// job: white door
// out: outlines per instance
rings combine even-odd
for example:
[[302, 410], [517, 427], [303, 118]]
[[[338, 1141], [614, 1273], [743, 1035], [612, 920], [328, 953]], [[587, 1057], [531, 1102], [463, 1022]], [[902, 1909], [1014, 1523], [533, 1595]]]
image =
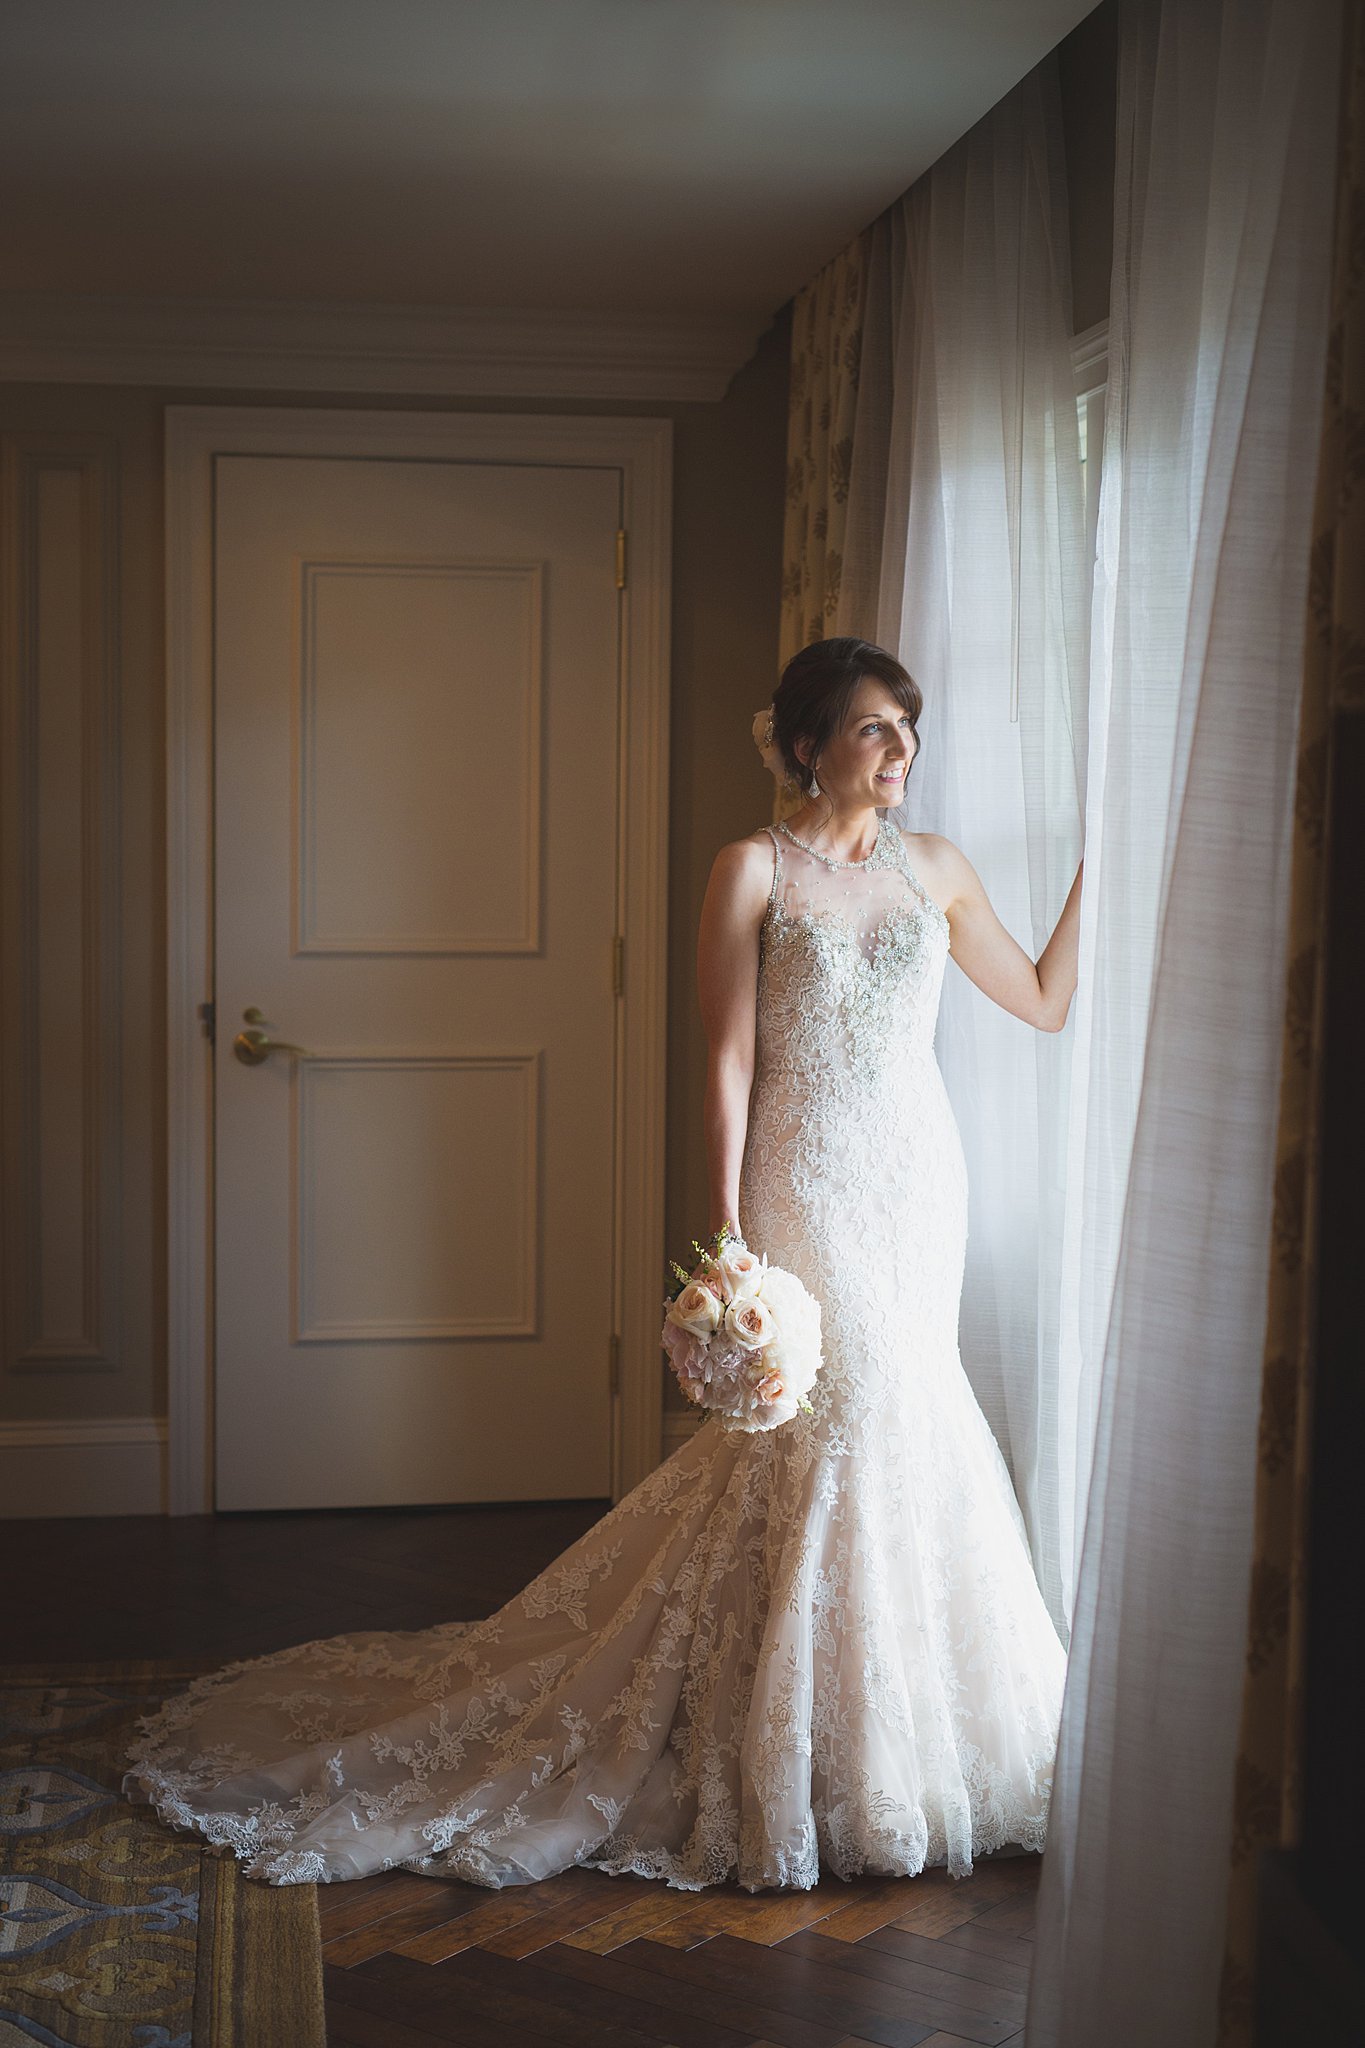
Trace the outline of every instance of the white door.
[[[607, 1496], [610, 1483], [619, 631], [616, 559], [618, 471], [432, 460], [327, 459], [220, 455], [215, 480], [214, 737], [216, 1505], [247, 1509]], [[303, 1048], [245, 1063], [241, 1038], [253, 1032]]]

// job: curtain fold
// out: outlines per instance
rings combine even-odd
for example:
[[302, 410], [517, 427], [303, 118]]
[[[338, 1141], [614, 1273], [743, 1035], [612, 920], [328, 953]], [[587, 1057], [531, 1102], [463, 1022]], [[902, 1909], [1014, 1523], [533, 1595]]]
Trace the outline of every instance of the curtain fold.
[[[1002, 921], [1033, 955], [1041, 950], [1064, 904], [1081, 850], [1087, 728], [1085, 519], [1070, 335], [1069, 245], [1057, 65], [1048, 58], [911, 188], [874, 244], [869, 279], [875, 288], [883, 249], [891, 279], [890, 427], [884, 476], [854, 468], [847, 526], [880, 532], [878, 629], [926, 689], [921, 754], [896, 822], [950, 838], [973, 862]], [[946, 981], [936, 1046], [967, 1154], [970, 1214], [961, 1319], [962, 1362], [1011, 1467], [1045, 1599], [1065, 1637], [1080, 1455], [1058, 1373], [1066, 1185], [1063, 1165], [1075, 1029], [1044, 1035], [1000, 1010], [958, 972]]]
[[1093, 625], [1083, 975], [1090, 988], [1088, 1062], [1105, 1064], [1072, 1144], [1091, 1191], [1113, 1185], [1117, 1252], [1028, 2015], [1029, 2041], [1049, 2047], [1207, 2048], [1215, 2037], [1238, 1712], [1250, 1577], [1253, 1496], [1289, 913], [1289, 854], [1313, 477], [1323, 370], [1339, 7], [1329, 0], [1131, 0], [1122, 13], [1109, 384]]
[[1365, 216], [1365, 9], [1347, 10], [1336, 200], [1327, 383], [1321, 424], [1309, 594], [1309, 624], [1299, 725], [1292, 829], [1291, 952], [1284, 996], [1269, 1288], [1259, 1409], [1252, 1565], [1240, 1723], [1235, 1767], [1227, 1924], [1220, 1992], [1220, 2048], [1251, 2048], [1253, 2016], [1257, 1859], [1260, 1849], [1299, 1843], [1309, 1474], [1319, 1222], [1316, 1200], [1321, 1123], [1322, 1009], [1334, 711], [1365, 700], [1365, 438], [1365, 271], [1359, 239]]
[[[888, 814], [904, 828], [944, 833], [969, 854], [1005, 924], [1036, 956], [1058, 918], [1080, 857], [1087, 754], [1088, 561], [1070, 334], [1069, 240], [1056, 57], [1050, 56], [859, 237], [844, 267], [828, 266], [797, 308], [790, 440], [785, 653], [825, 633], [858, 633], [896, 651], [926, 692], [920, 751], [905, 801]], [[961, 1321], [963, 1365], [1011, 1468], [1044, 1597], [1065, 1639], [1089, 1455], [1094, 1392], [1077, 1393], [1083, 1365], [1064, 1349], [1065, 1264], [1082, 1256], [1068, 1217], [1080, 1194], [1066, 1179], [1074, 1029], [1048, 1036], [1003, 1013], [957, 972], [946, 980], [936, 1044], [967, 1155], [971, 1207]], [[849, 342], [840, 323], [857, 279], [857, 377], [836, 374]], [[820, 436], [844, 449], [832, 464]], [[797, 601], [823, 589], [823, 607]]]

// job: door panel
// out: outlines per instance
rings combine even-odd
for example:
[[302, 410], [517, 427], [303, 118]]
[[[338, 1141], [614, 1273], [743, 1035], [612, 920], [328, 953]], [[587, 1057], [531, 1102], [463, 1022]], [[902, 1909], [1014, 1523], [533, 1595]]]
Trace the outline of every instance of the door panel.
[[[215, 480], [216, 1384], [217, 1506], [251, 1508], [603, 1496], [609, 1491], [614, 1111], [619, 606], [614, 573], [620, 485], [616, 471], [453, 462], [220, 456]], [[233, 1041], [252, 1027], [303, 1049], [243, 1065]]]

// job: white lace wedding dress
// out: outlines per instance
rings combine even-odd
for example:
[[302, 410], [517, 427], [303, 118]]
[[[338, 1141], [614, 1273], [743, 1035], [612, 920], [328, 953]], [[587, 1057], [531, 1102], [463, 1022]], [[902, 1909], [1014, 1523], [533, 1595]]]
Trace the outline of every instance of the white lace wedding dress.
[[835, 870], [773, 828], [774, 883], [762, 930], [755, 1078], [738, 1219], [750, 1246], [797, 1273], [822, 1302], [825, 1355], [810, 1414], [768, 1433], [738, 1434], [711, 1420], [523, 1590], [484, 1622], [340, 1635], [231, 1665], [199, 1680], [142, 1722], [124, 1792], [244, 1859], [246, 1876], [277, 1883], [345, 1880], [395, 1866], [495, 1887], [531, 1882], [575, 1864], [655, 1876], [685, 1890], [734, 1879], [747, 1888], [813, 1886], [820, 1872], [910, 1874], [937, 1862], [963, 1877], [977, 1854], [1011, 1843], [1043, 1848], [1065, 1656], [1037, 1586], [1007, 1468], [963, 1371], [956, 1336], [966, 1228], [964, 1156], [931, 1043], [948, 947], [947, 919], [914, 879], [899, 831], [885, 818], [868, 862]]

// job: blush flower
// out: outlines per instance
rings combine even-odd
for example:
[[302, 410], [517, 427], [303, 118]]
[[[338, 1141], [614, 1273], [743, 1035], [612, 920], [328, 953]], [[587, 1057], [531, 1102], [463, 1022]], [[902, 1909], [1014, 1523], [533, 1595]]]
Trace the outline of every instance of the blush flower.
[[731, 1302], [724, 1314], [724, 1323], [727, 1333], [745, 1350], [758, 1351], [772, 1343], [776, 1333], [771, 1310], [760, 1296], [749, 1295]]
[[711, 1376], [713, 1368], [704, 1339], [685, 1329], [671, 1319], [666, 1319], [662, 1334], [662, 1341], [669, 1357], [670, 1364], [684, 1391], [691, 1399], [698, 1400]]
[[723, 1427], [748, 1433], [767, 1431], [791, 1421], [799, 1411], [814, 1412], [807, 1396], [821, 1365], [821, 1306], [797, 1277], [720, 1232], [710, 1253], [693, 1241], [704, 1270], [690, 1275], [676, 1262], [669, 1261], [680, 1291], [664, 1303], [663, 1346], [686, 1399]]
[[705, 1338], [718, 1328], [722, 1313], [722, 1304], [714, 1291], [703, 1283], [694, 1281], [684, 1288], [668, 1310], [667, 1320], [691, 1334]]

